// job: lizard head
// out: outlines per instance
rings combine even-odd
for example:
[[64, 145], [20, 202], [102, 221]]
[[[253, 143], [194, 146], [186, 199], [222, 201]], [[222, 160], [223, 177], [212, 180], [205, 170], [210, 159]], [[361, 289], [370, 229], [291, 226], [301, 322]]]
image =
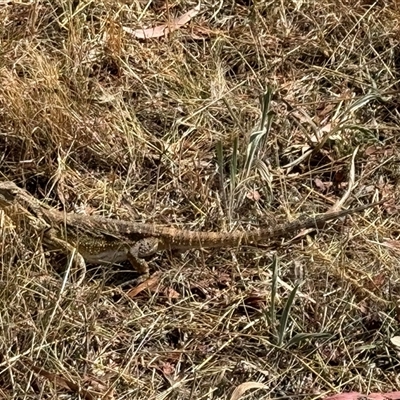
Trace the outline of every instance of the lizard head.
[[0, 182], [0, 207], [7, 207], [12, 205], [18, 196], [22, 191], [17, 185], [10, 181], [6, 181], [4, 182]]
[[6, 181], [4, 182], [0, 182], [0, 209], [4, 209], [8, 217], [18, 225], [22, 220], [25, 226], [27, 222], [35, 231], [49, 228], [49, 226], [42, 211], [42, 206], [40, 202], [26, 191], [18, 187], [17, 185], [10, 181]]

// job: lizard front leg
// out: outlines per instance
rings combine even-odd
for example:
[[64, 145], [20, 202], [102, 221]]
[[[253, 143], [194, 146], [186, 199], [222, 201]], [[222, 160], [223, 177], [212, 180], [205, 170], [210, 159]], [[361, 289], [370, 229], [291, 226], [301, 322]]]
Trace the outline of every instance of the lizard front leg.
[[73, 258], [73, 261], [80, 276], [76, 284], [80, 286], [85, 278], [86, 274], [86, 263], [83, 256], [79, 253], [78, 249], [66, 241], [59, 238], [54, 230], [50, 228], [50, 230], [46, 232], [46, 237], [52, 247], [59, 249], [66, 254], [67, 254], [70, 259]]
[[159, 239], [154, 237], [145, 238], [138, 241], [132, 246], [128, 250], [127, 257], [133, 267], [140, 275], [135, 281], [135, 285], [144, 282], [149, 276], [149, 268], [148, 263], [143, 259], [154, 254], [158, 251], [159, 247]]

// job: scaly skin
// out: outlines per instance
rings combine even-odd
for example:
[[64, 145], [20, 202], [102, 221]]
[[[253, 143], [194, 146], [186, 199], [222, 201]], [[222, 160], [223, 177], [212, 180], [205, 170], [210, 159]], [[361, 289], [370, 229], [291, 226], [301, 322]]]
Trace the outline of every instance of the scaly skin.
[[49, 247], [75, 254], [75, 259], [80, 269], [85, 270], [85, 262], [97, 264], [122, 262], [128, 260], [137, 271], [143, 275], [141, 281], [148, 276], [148, 264], [142, 259], [162, 250], [208, 248], [237, 247], [243, 245], [255, 245], [285, 236], [292, 235], [303, 229], [322, 227], [328, 221], [359, 212], [383, 203], [382, 201], [351, 209], [329, 213], [267, 228], [246, 232], [206, 232], [182, 230], [174, 228], [133, 222], [94, 216], [88, 216], [72, 213], [65, 213], [54, 209], [39, 201], [24, 190], [19, 188], [12, 182], [0, 182], [0, 206], [11, 219], [19, 226], [24, 227], [43, 234], [45, 244]]

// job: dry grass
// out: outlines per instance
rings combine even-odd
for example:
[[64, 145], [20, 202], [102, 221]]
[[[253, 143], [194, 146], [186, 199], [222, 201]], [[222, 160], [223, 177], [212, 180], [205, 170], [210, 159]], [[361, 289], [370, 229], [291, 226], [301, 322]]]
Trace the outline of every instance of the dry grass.
[[[0, 9], [0, 180], [12, 180], [55, 207], [201, 230], [251, 229], [251, 224], [290, 220], [303, 213], [324, 212], [345, 195], [354, 151], [355, 184], [351, 193], [352, 205], [384, 197], [398, 199], [400, 134], [398, 104], [400, 9], [396, 1], [222, 2], [203, 1], [200, 14], [167, 38], [136, 40], [122, 29], [154, 26], [171, 20], [196, 6], [193, 1], [58, 1], [4, 2]], [[262, 381], [268, 389], [246, 394], [247, 398], [322, 398], [330, 393], [354, 390], [364, 392], [398, 390], [399, 351], [389, 342], [399, 329], [398, 299], [399, 285], [397, 238], [399, 221], [393, 199], [388, 205], [336, 223], [323, 232], [275, 247], [163, 254], [152, 260], [152, 271], [162, 271], [158, 286], [129, 299], [129, 287], [115, 285], [114, 271], [101, 269], [78, 288], [73, 288], [58, 271], [66, 262], [43, 253], [39, 239], [16, 232], [5, 216], [0, 213], [1, 245], [0, 397], [9, 399], [76, 398], [80, 389], [68, 387], [67, 379], [86, 390], [97, 390], [109, 399], [228, 399], [235, 386], [247, 381]], [[275, 90], [269, 106], [275, 117], [256, 145], [251, 163], [247, 155], [262, 115], [259, 98], [269, 86]], [[278, 338], [284, 308], [295, 286], [299, 284], [280, 344]], [[273, 255], [279, 258], [279, 278], [272, 278]], [[301, 332], [309, 335], [295, 341]], [[90, 393], [81, 391], [81, 396], [90, 398]]]

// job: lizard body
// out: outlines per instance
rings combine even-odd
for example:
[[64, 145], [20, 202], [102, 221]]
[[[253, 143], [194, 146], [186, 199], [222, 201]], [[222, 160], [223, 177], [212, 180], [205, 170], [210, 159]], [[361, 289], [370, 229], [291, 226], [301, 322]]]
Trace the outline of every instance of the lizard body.
[[237, 247], [243, 245], [255, 245], [295, 233], [303, 229], [322, 227], [328, 221], [359, 212], [382, 203], [382, 201], [347, 210], [333, 212], [266, 228], [257, 229], [249, 232], [208, 232], [184, 230], [144, 223], [139, 223], [96, 216], [89, 216], [73, 213], [64, 213], [48, 206], [11, 182], [0, 182], [0, 206], [5, 212], [16, 224], [42, 234], [45, 243], [48, 247], [61, 250], [69, 254], [73, 254], [79, 267], [85, 270], [85, 263], [101, 264], [106, 263], [117, 263], [128, 260], [137, 271], [143, 275], [141, 281], [148, 276], [148, 266], [144, 259], [162, 250]]

